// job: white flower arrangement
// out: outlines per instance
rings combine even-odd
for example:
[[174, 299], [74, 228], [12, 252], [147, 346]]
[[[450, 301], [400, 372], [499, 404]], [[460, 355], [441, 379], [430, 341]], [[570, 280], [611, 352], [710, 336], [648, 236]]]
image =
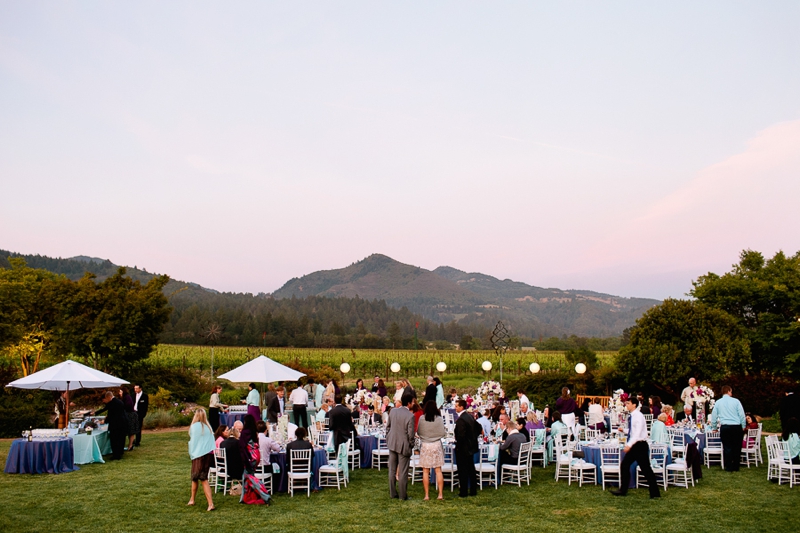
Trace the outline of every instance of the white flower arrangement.
[[488, 398], [489, 396], [500, 397], [504, 397], [504, 393], [501, 386], [498, 382], [494, 381], [483, 381], [478, 389], [476, 394], [482, 398]]
[[699, 403], [703, 403], [708, 402], [708, 410], [713, 410], [715, 403], [715, 395], [712, 389], [705, 385], [699, 385], [696, 390], [691, 393], [690, 396], [695, 404]]
[[624, 411], [625, 407], [625, 403], [629, 396], [623, 389], [618, 389], [613, 392], [612, 397], [612, 401], [610, 402], [610, 406], [611, 410], [618, 412]]
[[346, 395], [345, 400], [345, 404], [349, 405], [352, 409], [363, 404], [368, 405], [372, 404], [377, 396], [377, 394], [370, 391], [366, 389], [360, 389], [353, 395]]

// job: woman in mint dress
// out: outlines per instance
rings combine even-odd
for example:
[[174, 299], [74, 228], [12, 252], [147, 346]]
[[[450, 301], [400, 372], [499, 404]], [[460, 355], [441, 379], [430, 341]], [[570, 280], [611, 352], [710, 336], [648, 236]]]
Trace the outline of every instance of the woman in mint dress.
[[204, 493], [208, 504], [207, 512], [215, 510], [210, 486], [208, 480], [208, 475], [211, 465], [214, 460], [214, 452], [216, 445], [213, 432], [207, 420], [205, 409], [197, 408], [195, 412], [189, 431], [190, 440], [188, 446], [190, 456], [192, 460], [191, 475], [192, 486], [190, 499], [187, 505], [194, 506], [198, 485], [202, 484]]

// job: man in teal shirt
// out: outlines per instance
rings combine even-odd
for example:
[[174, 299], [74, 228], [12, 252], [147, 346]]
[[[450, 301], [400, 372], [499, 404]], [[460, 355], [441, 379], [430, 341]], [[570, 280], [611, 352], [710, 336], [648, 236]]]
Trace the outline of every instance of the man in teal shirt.
[[744, 410], [739, 400], [732, 397], [732, 388], [726, 384], [722, 389], [722, 397], [716, 401], [710, 422], [712, 427], [720, 423], [720, 437], [723, 448], [723, 461], [725, 470], [731, 472], [739, 470], [744, 428], [746, 423]]

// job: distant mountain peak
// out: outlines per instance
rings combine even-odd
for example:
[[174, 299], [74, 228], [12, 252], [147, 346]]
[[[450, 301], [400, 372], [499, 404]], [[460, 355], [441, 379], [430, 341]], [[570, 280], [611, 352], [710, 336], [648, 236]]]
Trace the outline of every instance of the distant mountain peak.
[[67, 259], [83, 262], [85, 263], [98, 264], [102, 264], [106, 262], [111, 260], [94, 257], [92, 257], [81, 255], [78, 256], [71, 257]]

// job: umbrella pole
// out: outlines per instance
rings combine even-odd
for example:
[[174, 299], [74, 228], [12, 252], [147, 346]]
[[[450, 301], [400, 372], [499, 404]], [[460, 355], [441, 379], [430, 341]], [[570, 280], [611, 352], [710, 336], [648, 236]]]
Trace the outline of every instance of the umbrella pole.
[[69, 424], [69, 404], [70, 406], [69, 387], [70, 383], [71, 382], [67, 381], [66, 396], [65, 407], [66, 413], [65, 424], [65, 428], [68, 428]]

